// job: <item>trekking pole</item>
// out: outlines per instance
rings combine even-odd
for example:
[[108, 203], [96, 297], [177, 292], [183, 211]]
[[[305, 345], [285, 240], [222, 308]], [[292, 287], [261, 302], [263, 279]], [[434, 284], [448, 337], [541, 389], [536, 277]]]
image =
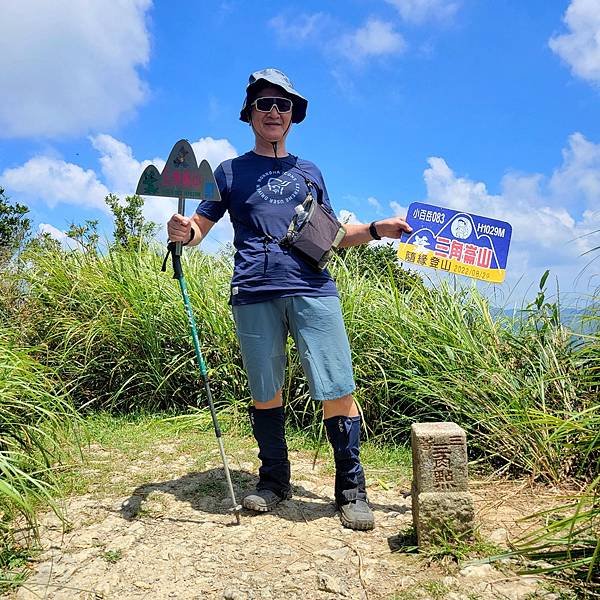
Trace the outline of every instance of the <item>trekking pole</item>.
[[[235, 514], [236, 522], [240, 525], [240, 512], [242, 507], [237, 502], [231, 479], [227, 458], [225, 452], [220, 428], [217, 418], [210, 387], [207, 368], [201, 350], [194, 316], [181, 263], [182, 242], [168, 242], [168, 250], [172, 257], [172, 263], [174, 274], [174, 278], [178, 280], [182, 296], [194, 347], [197, 363], [201, 373], [213, 423], [213, 425], [219, 448], [232, 504], [231, 512]], [[178, 206], [178, 214], [185, 214], [185, 199], [180, 195]], [[166, 269], [167, 253], [162, 271]]]
[[[204, 159], [198, 166], [193, 149], [187, 140], [181, 139], [173, 147], [161, 173], [152, 163], [144, 169], [136, 189], [136, 194], [171, 198], [178, 197], [178, 214], [185, 215], [185, 197], [216, 201], [222, 200], [214, 178], [213, 172], [208, 162]], [[235, 515], [237, 523], [240, 524], [240, 512], [242, 507], [236, 501], [227, 460], [210, 388], [207, 368], [201, 351], [194, 317], [181, 264], [182, 243], [169, 241], [168, 252], [163, 262], [162, 271], [166, 271], [166, 265], [170, 253], [174, 273], [173, 277], [178, 280], [192, 337], [197, 363], [202, 376], [227, 482], [232, 503], [232, 511]]]

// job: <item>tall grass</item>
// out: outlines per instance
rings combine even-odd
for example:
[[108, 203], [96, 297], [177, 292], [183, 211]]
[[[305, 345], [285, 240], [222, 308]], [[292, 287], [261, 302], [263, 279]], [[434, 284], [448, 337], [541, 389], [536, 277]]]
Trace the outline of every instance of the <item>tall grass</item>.
[[584, 597], [600, 597], [600, 496], [600, 476], [597, 476], [577, 498], [561, 506], [532, 515], [530, 519], [545, 519], [545, 525], [534, 530], [522, 537], [513, 544], [514, 550], [511, 554], [521, 556], [531, 561], [544, 561], [544, 567], [537, 566], [527, 569], [529, 573], [564, 573], [573, 581]]
[[34, 357], [35, 349], [21, 347], [13, 330], [0, 328], [0, 558], [0, 571], [4, 571], [4, 558], [12, 556], [15, 550], [31, 542], [30, 533], [37, 534], [36, 508], [41, 504], [49, 505], [60, 515], [58, 508], [53, 499], [56, 488], [56, 469], [72, 442], [78, 417], [65, 395], [60, 390], [60, 385], [47, 367], [42, 366]]
[[[600, 416], [597, 409], [599, 352], [598, 333], [589, 336], [585, 345], [574, 345], [572, 333], [558, 322], [543, 336], [536, 331], [535, 319], [540, 315], [527, 313], [516, 319], [494, 318], [487, 300], [474, 288], [454, 292], [447, 283], [432, 291], [418, 285], [408, 292], [400, 292], [390, 279], [378, 279], [368, 272], [359, 273], [356, 265], [347, 263], [338, 267], [337, 275], [363, 404], [375, 433], [390, 441], [404, 441], [410, 422], [417, 420], [455, 420], [470, 433], [469, 444], [476, 455], [484, 456], [499, 468], [557, 481], [566, 475], [582, 475], [592, 469], [592, 455], [599, 451], [593, 440]], [[587, 456], [591, 460], [580, 461], [581, 456]], [[596, 368], [596, 378], [589, 373]]]
[[[71, 386], [71, 394], [79, 406], [125, 410], [140, 408], [156, 410], [197, 404], [201, 393], [178, 283], [160, 271], [162, 256], [149, 252], [112, 251], [104, 257], [79, 253], [45, 252], [36, 257], [35, 268], [29, 271], [27, 278], [30, 315], [35, 325], [32, 331], [32, 338], [48, 347], [48, 361]], [[185, 269], [189, 271], [188, 288], [198, 322], [200, 336], [215, 388], [215, 398], [232, 403], [235, 394], [243, 390], [244, 380], [237, 356], [234, 334], [227, 305], [228, 265], [199, 253], [186, 256]]]
[[[359, 253], [348, 252], [333, 264], [354, 359], [357, 394], [371, 434], [389, 442], [406, 442], [410, 423], [419, 420], [455, 420], [468, 431], [473, 455], [484, 457], [500, 470], [529, 474], [537, 478], [556, 481], [566, 476], [592, 476], [598, 457], [600, 345], [597, 325], [583, 342], [575, 342], [572, 333], [546, 305], [534, 306], [513, 319], [493, 317], [488, 301], [475, 287], [456, 291], [445, 284], [433, 290], [414, 282], [407, 290], [395, 277], [366, 267]], [[78, 405], [127, 410], [133, 408], [168, 409], [204, 403], [178, 284], [160, 269], [161, 256], [157, 253], [113, 251], [104, 257], [79, 253], [39, 252], [27, 274], [28, 312], [33, 340], [48, 347], [47, 362], [70, 384]], [[183, 259], [186, 277], [217, 402], [222, 405], [245, 404], [249, 397], [228, 303], [231, 262], [192, 251]], [[306, 383], [290, 343], [285, 395], [291, 420], [296, 426], [317, 428], [319, 419], [309, 401]]]

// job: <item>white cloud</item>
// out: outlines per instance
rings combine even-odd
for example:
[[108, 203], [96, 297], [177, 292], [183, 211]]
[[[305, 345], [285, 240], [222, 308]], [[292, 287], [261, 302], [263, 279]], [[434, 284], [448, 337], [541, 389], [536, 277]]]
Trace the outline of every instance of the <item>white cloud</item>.
[[552, 37], [549, 41], [550, 48], [562, 58], [571, 68], [575, 75], [595, 84], [600, 84], [600, 8], [598, 0], [572, 0], [563, 18], [570, 32]]
[[553, 195], [560, 199], [567, 199], [571, 202], [580, 201], [588, 208], [600, 209], [600, 144], [595, 144], [589, 141], [580, 133], [574, 133], [569, 138], [569, 146], [563, 150], [563, 165], [553, 173], [549, 186]]
[[150, 41], [145, 19], [152, 0], [87, 0], [83, 2], [64, 0], [30, 3], [17, 0], [3, 0], [0, 7], [0, 20], [3, 26], [0, 38], [0, 87], [2, 94], [0, 105], [0, 137], [62, 136], [113, 126], [119, 119], [133, 111], [147, 96], [146, 86], [137, 70], [149, 63]]
[[316, 38], [330, 22], [330, 18], [325, 13], [319, 12], [311, 14], [277, 15], [268, 21], [268, 26], [272, 28], [276, 33], [280, 42], [297, 44], [299, 42], [303, 42], [312, 38]]
[[[574, 133], [569, 137], [562, 162], [550, 175], [508, 172], [502, 179], [499, 194], [490, 193], [485, 183], [457, 175], [442, 157], [430, 157], [424, 175], [427, 193], [424, 201], [431, 204], [474, 213], [509, 222], [514, 227], [509, 255], [506, 285], [502, 288], [506, 293], [524, 276], [515, 297], [519, 301], [526, 292], [525, 288], [530, 284], [529, 297], [536, 291], [537, 282], [547, 267], [560, 280], [562, 291], [575, 290], [582, 293], [598, 285], [598, 280], [587, 276], [598, 272], [598, 259], [579, 281], [578, 276], [589, 261], [597, 255], [583, 253], [600, 244], [600, 223], [600, 145], [587, 140], [581, 133]], [[393, 200], [389, 205], [394, 215], [405, 216], [409, 208]], [[352, 213], [357, 222], [364, 215]], [[432, 270], [426, 270], [428, 276], [435, 278]], [[574, 299], [567, 296], [567, 303]]]
[[[91, 169], [85, 170], [78, 165], [51, 156], [36, 156], [21, 166], [6, 170], [0, 174], [0, 184], [8, 191], [17, 192], [22, 199], [30, 204], [41, 204], [53, 208], [60, 204], [97, 209], [105, 213], [110, 212], [103, 199], [110, 193], [114, 193], [122, 198], [135, 192], [139, 178], [145, 167], [152, 163], [161, 171], [166, 159], [160, 158], [138, 160], [134, 157], [131, 147], [109, 135], [101, 134], [90, 138], [92, 145], [100, 153], [101, 177]], [[227, 139], [215, 139], [207, 137], [192, 143], [198, 162], [206, 158], [214, 168], [224, 160], [237, 156], [237, 151]], [[159, 225], [161, 239], [165, 239], [165, 223], [177, 209], [177, 202], [169, 198], [146, 197], [143, 212], [145, 217]], [[214, 227], [203, 247], [216, 251], [222, 248], [224, 243], [233, 240], [232, 229], [226, 216]], [[195, 200], [187, 200], [186, 214], [191, 215], [198, 204]]]
[[381, 212], [381, 204], [376, 198], [371, 196], [367, 198], [367, 203], [374, 208], [377, 212]]
[[67, 234], [59, 229], [50, 224], [44, 223], [40, 223], [38, 227], [39, 234], [48, 234], [54, 239], [61, 242], [65, 242], [68, 238]]
[[359, 28], [350, 28], [327, 13], [320, 12], [316, 13], [297, 15], [289, 13], [282, 13], [270, 19], [267, 24], [274, 32], [281, 44], [313, 49], [321, 52], [330, 63], [339, 63], [337, 67], [332, 67], [332, 74], [344, 91], [351, 87], [349, 77], [341, 72], [338, 67], [348, 62], [358, 65], [369, 59], [401, 54], [406, 50], [407, 45], [403, 36], [395, 30], [392, 23], [375, 17], [368, 18]]
[[400, 216], [405, 217], [407, 213], [408, 207], [404, 206], [399, 203], [395, 201], [390, 201], [389, 205], [392, 210], [394, 216]]
[[193, 149], [199, 164], [201, 160], [206, 159], [214, 169], [223, 161], [237, 156], [238, 152], [227, 139], [216, 139], [209, 137], [201, 138], [197, 141], [191, 143]]
[[148, 165], [153, 163], [161, 171], [166, 161], [161, 158], [139, 161], [134, 158], [131, 147], [107, 134], [100, 134], [89, 138], [92, 144], [100, 154], [101, 172], [110, 191], [118, 195], [130, 195], [134, 193], [141, 174]]
[[32, 158], [21, 166], [5, 170], [0, 176], [0, 183], [8, 190], [19, 192], [19, 197], [34, 203], [41, 202], [51, 208], [60, 203], [69, 204], [106, 211], [104, 199], [109, 192], [106, 186], [99, 181], [95, 172], [90, 169], [86, 170], [75, 164], [47, 156], [38, 156]]
[[391, 23], [375, 18], [369, 18], [363, 27], [344, 35], [334, 42], [338, 52], [353, 62], [359, 63], [368, 58], [379, 57], [402, 53], [406, 48], [406, 43], [402, 35], [395, 31]]
[[80, 243], [76, 240], [67, 236], [66, 232], [59, 229], [48, 223], [40, 223], [38, 226], [38, 231], [40, 235], [45, 234], [49, 234], [52, 239], [59, 241], [63, 248], [74, 250], [81, 247]]
[[396, 8], [404, 20], [413, 23], [419, 24], [429, 20], [446, 21], [452, 18], [455, 14], [460, 6], [460, 2], [453, 0], [385, 0]]
[[[532, 261], [540, 265], [549, 260], [549, 250], [554, 260], [561, 260], [568, 257], [575, 259], [574, 251], [586, 251], [587, 243], [581, 240], [568, 248], [565, 246], [584, 232], [580, 216], [578, 221], [563, 207], [555, 205], [555, 199], [545, 197], [540, 189], [531, 189], [531, 177], [525, 176], [524, 187], [519, 180], [520, 176], [508, 175], [506, 186], [503, 179], [503, 193], [498, 195], [489, 194], [485, 184], [456, 176], [442, 158], [429, 158], [430, 167], [424, 173], [428, 201], [435, 204], [507, 221], [513, 226], [512, 245], [523, 245], [529, 248]], [[529, 189], [530, 195], [515, 196], [515, 191]]]
[[357, 217], [355, 213], [351, 211], [344, 209], [340, 209], [338, 218], [340, 222], [344, 224], [358, 224], [363, 223]]

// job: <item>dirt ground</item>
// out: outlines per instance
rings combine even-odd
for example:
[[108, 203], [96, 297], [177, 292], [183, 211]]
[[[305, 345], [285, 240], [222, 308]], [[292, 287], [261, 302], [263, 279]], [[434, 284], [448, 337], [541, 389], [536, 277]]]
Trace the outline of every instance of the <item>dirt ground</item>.
[[[256, 515], [243, 511], [240, 526], [228, 510], [230, 503], [216, 450], [200, 471], [190, 457], [163, 446], [163, 456], [127, 458], [94, 446], [89, 450], [97, 459], [115, 465], [110, 481], [121, 493], [98, 493], [98, 489], [67, 499], [65, 507], [70, 526], [65, 533], [59, 520], [51, 513], [42, 517], [42, 551], [35, 559], [30, 577], [20, 589], [2, 597], [21, 600], [43, 599], [225, 599], [232, 600], [303, 599], [410, 600], [420, 598], [457, 600], [563, 598], [536, 578], [516, 575], [513, 564], [479, 564], [468, 566], [432, 561], [417, 553], [406, 552], [405, 544], [412, 524], [408, 477], [391, 485], [379, 485], [368, 478], [369, 495], [377, 521], [373, 532], [355, 532], [341, 527], [332, 499], [333, 475], [320, 458], [313, 469], [312, 457], [304, 451], [291, 452], [294, 496], [271, 513]], [[482, 537], [501, 546], [523, 526], [515, 522], [548, 500], [522, 483], [473, 482], [471, 490], [475, 499], [477, 523]], [[237, 499], [256, 482], [256, 449], [238, 450], [230, 456]], [[161, 476], [154, 476], [158, 459], [161, 463]], [[151, 482], [135, 485], [142, 474]]]

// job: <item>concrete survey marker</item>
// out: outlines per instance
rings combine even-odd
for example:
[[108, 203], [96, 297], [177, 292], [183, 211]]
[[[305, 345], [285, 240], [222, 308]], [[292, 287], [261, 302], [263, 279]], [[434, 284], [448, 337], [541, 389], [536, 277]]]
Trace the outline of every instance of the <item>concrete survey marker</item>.
[[413, 521], [419, 546], [433, 543], [442, 536], [447, 536], [467, 534], [473, 530], [473, 501], [468, 489], [468, 464], [465, 431], [456, 424], [450, 422], [416, 423], [411, 426], [411, 440], [413, 463], [412, 502]]

